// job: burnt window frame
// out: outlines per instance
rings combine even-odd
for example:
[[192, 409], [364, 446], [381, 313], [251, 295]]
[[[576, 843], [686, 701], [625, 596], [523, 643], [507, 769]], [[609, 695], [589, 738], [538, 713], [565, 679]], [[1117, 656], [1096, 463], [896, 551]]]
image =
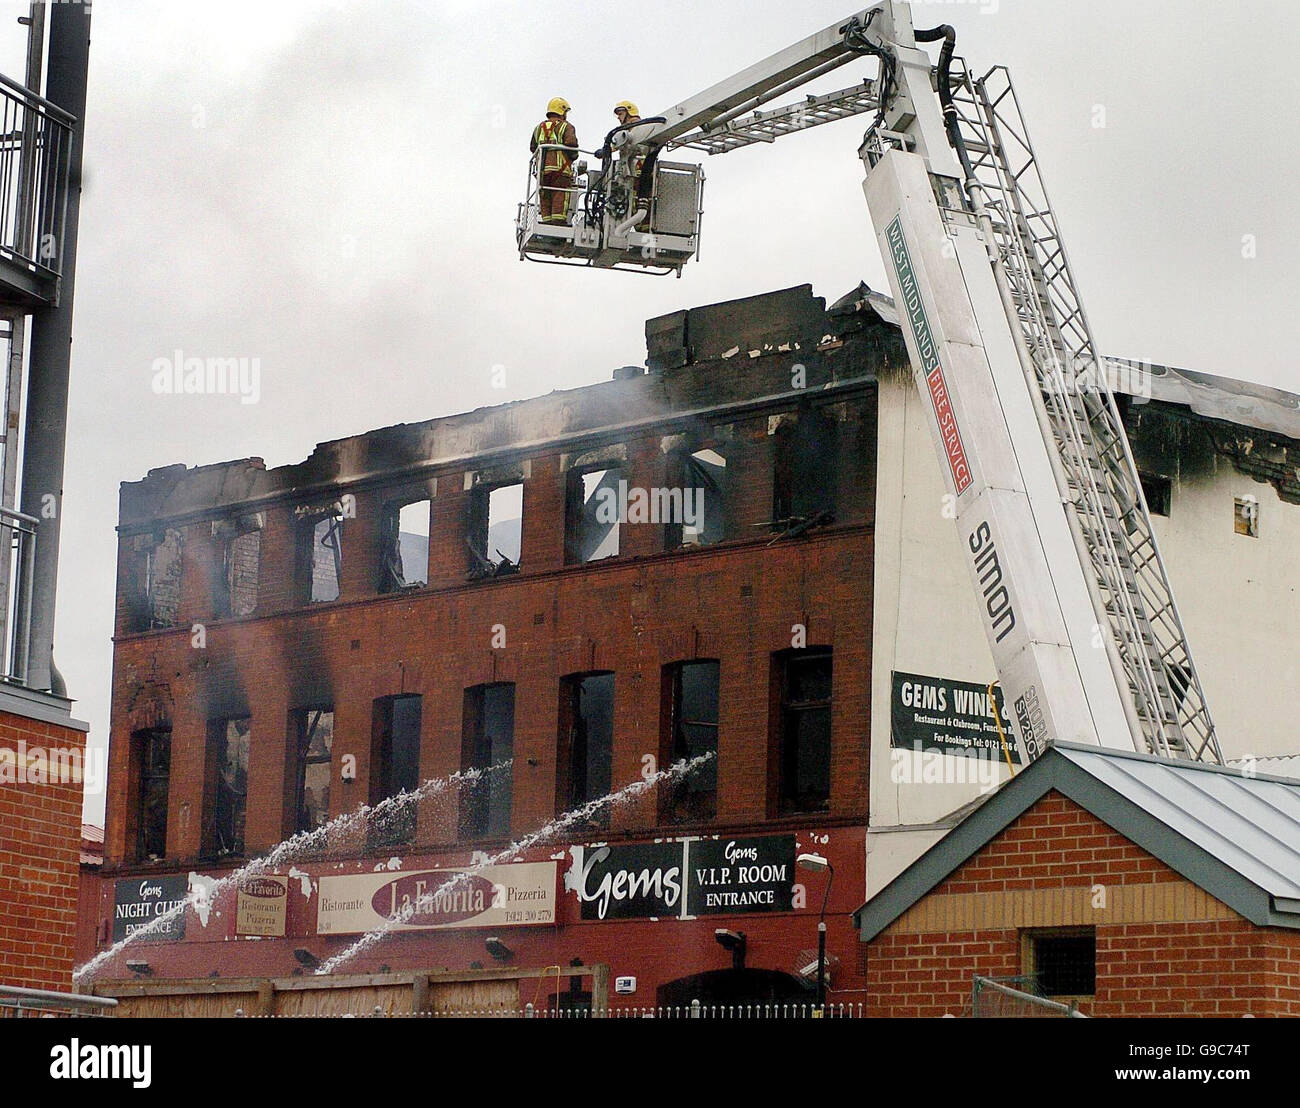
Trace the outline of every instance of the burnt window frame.
[[1168, 518], [1171, 514], [1173, 483], [1171, 477], [1139, 470], [1139, 481], [1148, 510], [1149, 515]]
[[[664, 522], [664, 549], [669, 551], [696, 549], [725, 542], [731, 536], [729, 486], [731, 461], [723, 448], [726, 444], [709, 439], [694, 442], [673, 451], [669, 458], [666, 472], [668, 487], [681, 489], [684, 505], [687, 489], [699, 487], [688, 483], [692, 480], [691, 467], [703, 464], [696, 460], [696, 455], [706, 452], [715, 453], [723, 459], [722, 480], [715, 480], [706, 472], [704, 478], [708, 486], [704, 494], [706, 526], [699, 539], [689, 544], [685, 542], [684, 522]], [[709, 525], [710, 519], [716, 521], [712, 529]], [[711, 505], [718, 511], [708, 510]]]
[[[214, 617], [220, 619], [252, 617], [256, 612], [260, 592], [261, 550], [261, 537], [262, 527], [260, 515], [242, 518], [229, 518], [212, 521], [211, 527], [213, 543], [221, 548], [219, 558], [212, 557], [210, 568]], [[236, 612], [234, 601], [236, 593], [234, 576], [237, 570], [236, 545], [250, 537], [255, 540], [253, 559], [257, 568], [254, 575], [252, 603], [248, 610]]]
[[[467, 574], [470, 579], [484, 579], [511, 575], [519, 572], [522, 564], [524, 499], [526, 494], [526, 477], [518, 475], [476, 484], [467, 494], [464, 531], [469, 563]], [[491, 522], [490, 513], [492, 493], [518, 485], [520, 489], [520, 549], [518, 561], [512, 561], [504, 554], [498, 560], [488, 546]]]
[[[298, 514], [296, 521], [295, 548], [295, 565], [296, 589], [298, 606], [304, 607], [337, 602], [342, 596], [343, 570], [342, 534], [346, 517], [342, 504], [337, 502], [320, 509]], [[337, 522], [334, 531], [336, 537], [335, 556], [338, 591], [336, 597], [316, 599], [313, 596], [316, 537], [315, 530], [323, 520], [331, 518]]]
[[[421, 492], [386, 501], [381, 508], [377, 541], [377, 580], [376, 592], [381, 596], [429, 587], [429, 565], [434, 534], [432, 521], [433, 497], [427, 493]], [[400, 542], [402, 510], [415, 504], [428, 504], [426, 523], [428, 532], [425, 538], [424, 580], [412, 582], [405, 581]]]
[[[131, 756], [133, 765], [131, 807], [135, 823], [134, 846], [134, 860], [143, 863], [162, 861], [167, 857], [167, 827], [170, 811], [170, 777], [172, 729], [169, 724], [137, 729], [131, 733]], [[151, 792], [149, 781], [161, 782], [161, 833], [160, 850], [152, 851], [148, 839], [150, 822], [146, 817]], [[157, 756], [160, 750], [166, 756], [161, 760], [166, 763], [159, 769]]]
[[[223, 574], [226, 618], [247, 618], [256, 614], [261, 590], [261, 528], [250, 528], [231, 537], [223, 546]], [[258, 568], [252, 588], [253, 596], [251, 605], [247, 611], [236, 611], [234, 601], [236, 590], [233, 578], [237, 567], [235, 552], [236, 544], [251, 538], [255, 541], [255, 550], [253, 556]]]
[[[132, 634], [172, 628], [179, 625], [178, 616], [181, 599], [181, 588], [185, 554], [185, 537], [179, 528], [165, 527], [161, 531], [135, 537], [127, 563], [127, 579], [124, 589], [127, 603], [127, 632]], [[176, 610], [170, 620], [158, 618], [155, 589], [157, 552], [174, 538], [176, 547]]]
[[[685, 726], [712, 728], [712, 760], [684, 777], [676, 777], [665, 781], [659, 789], [659, 820], [665, 824], [709, 823], [717, 819], [717, 791], [721, 696], [721, 663], [717, 658], [684, 659], [664, 666], [661, 671], [661, 727], [659, 761], [660, 768], [666, 768], [681, 759], [694, 757], [683, 730]], [[684, 673], [687, 668], [711, 666], [714, 674], [713, 693], [713, 720], [683, 720], [682, 695]]]
[[[248, 795], [251, 754], [252, 718], [247, 713], [208, 720], [205, 763], [204, 813], [201, 849], [203, 857], [214, 859], [240, 858], [246, 856]], [[242, 796], [227, 788], [222, 766], [228, 747], [230, 726], [246, 723]], [[235, 802], [230, 810], [232, 820], [228, 836], [223, 836], [221, 824], [226, 810], [223, 799], [227, 792], [233, 793]]]
[[[463, 689], [461, 771], [483, 770], [513, 759], [514, 753], [517, 689], [515, 682], [489, 682]], [[513, 774], [507, 770], [499, 770], [486, 779], [480, 778], [463, 788], [458, 820], [458, 836], [463, 841], [496, 840], [509, 837], [513, 812]], [[510, 690], [508, 752], [504, 758], [498, 758], [497, 742], [485, 734], [488, 715], [486, 698], [497, 690]], [[504, 796], [504, 814], [497, 823], [493, 823], [494, 801]]]
[[[823, 814], [829, 811], [834, 782], [834, 651], [830, 645], [813, 645], [805, 648], [784, 650], [773, 653], [771, 663], [771, 730], [769, 776], [769, 810], [774, 815]], [[796, 791], [798, 776], [798, 754], [791, 742], [798, 728], [792, 727], [793, 716], [812, 712], [825, 713], [826, 796], [812, 805]], [[790, 665], [812, 663], [822, 659], [829, 665], [827, 697], [792, 700]]]
[[[329, 822], [333, 780], [333, 747], [336, 718], [333, 703], [294, 708], [290, 711], [292, 748], [295, 756], [291, 806], [287, 809], [286, 834], [291, 835], [315, 831]], [[313, 826], [304, 819], [306, 812], [304, 806], [308, 767], [326, 764], [329, 768], [329, 781], [327, 785], [324, 806], [324, 820]], [[314, 730], [308, 730], [308, 717], [314, 714], [318, 717], [327, 713], [331, 717], [329, 746], [326, 756], [311, 756], [310, 745]]]
[[[569, 468], [566, 475], [564, 526], [564, 551], [565, 565], [594, 565], [624, 556], [626, 537], [623, 530], [626, 521], [620, 520], [612, 524], [618, 533], [618, 548], [614, 553], [597, 558], [580, 558], [580, 547], [585, 517], [585, 477], [594, 473], [616, 471], [616, 479], [628, 480], [631, 471], [628, 462], [620, 457], [607, 460], [591, 462]], [[593, 550], [593, 554], [604, 543], [603, 539]]]
[[[560, 812], [573, 811], [600, 797], [608, 795], [613, 786], [613, 766], [618, 686], [616, 674], [610, 670], [590, 670], [565, 675], [560, 682], [559, 730], [557, 742], [556, 773], [556, 809]], [[609, 733], [606, 759], [609, 780], [604, 789], [593, 792], [591, 786], [591, 737], [579, 731], [580, 703], [583, 687], [587, 680], [609, 678]], [[609, 822], [609, 806], [605, 805], [589, 818], [586, 825], [596, 828], [606, 828]], [[576, 768], [580, 750], [584, 754], [585, 767], [582, 777], [584, 787], [582, 797], [575, 792], [577, 777]]]
[[[372, 703], [372, 727], [369, 768], [368, 801], [372, 810], [386, 799], [418, 788], [420, 783], [420, 761], [424, 720], [422, 694], [404, 693], [375, 698]], [[395, 710], [398, 702], [414, 700], [418, 706], [414, 733], [414, 759], [410, 785], [394, 788], [394, 746]], [[392, 807], [392, 813], [384, 822], [368, 821], [367, 842], [370, 849], [380, 849], [412, 842], [416, 836], [417, 807], [414, 801]]]
[[[839, 486], [843, 468], [841, 456], [842, 429], [829, 404], [814, 404], [804, 400], [795, 409], [785, 412], [772, 434], [772, 486], [771, 529], [779, 534], [794, 529], [834, 523], [839, 513]], [[826, 450], [818, 452], [809, 447], [820, 431], [825, 431], [829, 440]], [[818, 461], [829, 459], [829, 470], [818, 471]]]

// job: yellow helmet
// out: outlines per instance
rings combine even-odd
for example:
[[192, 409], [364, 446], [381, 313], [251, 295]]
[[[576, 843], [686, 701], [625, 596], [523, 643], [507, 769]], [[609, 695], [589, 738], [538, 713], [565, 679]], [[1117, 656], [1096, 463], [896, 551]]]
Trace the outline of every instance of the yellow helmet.
[[615, 113], [619, 108], [626, 109], [629, 115], [635, 116], [639, 116], [639, 112], [636, 105], [632, 102], [628, 100], [619, 101], [615, 106]]
[[550, 100], [547, 107], [547, 114], [551, 113], [565, 115], [571, 110], [570, 105], [563, 97], [555, 97]]

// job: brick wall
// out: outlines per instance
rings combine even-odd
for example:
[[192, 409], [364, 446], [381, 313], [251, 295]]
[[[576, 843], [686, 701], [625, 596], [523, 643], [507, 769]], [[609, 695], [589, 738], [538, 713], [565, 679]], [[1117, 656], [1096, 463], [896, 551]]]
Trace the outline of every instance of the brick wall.
[[1300, 1015], [1300, 933], [1256, 927], [1061, 795], [1052, 791], [871, 942], [866, 950], [869, 1013], [882, 1016], [937, 1016], [969, 1010], [973, 974], [1004, 978], [1022, 973], [1021, 935], [1027, 927], [1094, 926], [1096, 935], [1096, 996], [1080, 1009], [1094, 1016], [1183, 1016]]
[[[838, 404], [835, 416], [855, 430], [841, 437], [839, 522], [801, 537], [771, 542], [771, 428], [766, 414], [714, 429], [728, 460], [728, 540], [718, 545], [665, 552], [662, 523], [622, 524], [619, 557], [585, 565], [565, 564], [565, 470], [581, 453], [537, 452], [527, 457], [520, 573], [472, 582], [466, 575], [466, 470], [453, 468], [418, 486], [432, 496], [428, 587], [378, 596], [377, 541], [385, 505], [411, 483], [406, 477], [358, 491], [343, 530], [343, 592], [338, 602], [300, 605], [292, 588], [295, 499], [263, 507], [256, 619], [215, 619], [205, 571], [193, 564], [213, 531], [211, 519], [183, 523], [182, 617], [172, 630], [120, 634], [116, 642], [105, 860], [111, 868], [136, 861], [131, 734], [164, 722], [173, 732], [167, 854], [174, 861], [199, 860], [212, 770], [205, 748], [209, 720], [243, 716], [253, 718], [245, 844], [251, 853], [266, 850], [292, 830], [290, 712], [307, 706], [335, 706], [333, 815], [368, 801], [373, 701], [400, 693], [422, 695], [422, 778], [459, 769], [464, 689], [484, 682], [516, 683], [512, 833], [530, 832], [554, 816], [560, 681], [568, 674], [607, 669], [615, 673], [614, 786], [639, 780], [647, 759], [660, 753], [662, 667], [693, 658], [720, 659], [718, 827], [773, 826], [770, 689], [773, 654], [791, 648], [796, 626], [806, 627], [806, 645], [834, 648], [830, 810], [806, 818], [866, 823], [872, 555], [871, 498], [873, 452], [858, 430], [874, 420], [874, 403], [861, 397]], [[652, 427], [623, 438], [628, 485], [648, 489], [665, 481], [665, 436]], [[456, 820], [445, 804], [423, 806], [417, 845], [454, 845]], [[614, 812], [614, 830], [649, 830], [658, 822], [654, 796]], [[346, 785], [339, 774], [343, 755], [356, 758], [357, 778]], [[206, 626], [201, 641], [191, 632], [194, 621]], [[137, 540], [124, 534], [123, 552]]]
[[[55, 783], [40, 753], [55, 750], [75, 752], [78, 767], [84, 753], [85, 735], [77, 730], [0, 712], [0, 984], [63, 991], [70, 990], [77, 922], [82, 787], [79, 780]], [[26, 771], [19, 773], [19, 760], [25, 755]]]

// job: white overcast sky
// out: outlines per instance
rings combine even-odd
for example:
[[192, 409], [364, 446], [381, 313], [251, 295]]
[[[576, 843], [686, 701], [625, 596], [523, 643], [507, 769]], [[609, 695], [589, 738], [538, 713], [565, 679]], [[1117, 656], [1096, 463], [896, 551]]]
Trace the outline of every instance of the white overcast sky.
[[[857, 147], [866, 119], [839, 123], [759, 147], [708, 160], [702, 254], [681, 280], [524, 264], [515, 256], [511, 221], [525, 181], [528, 136], [552, 95], [566, 96], [583, 146], [595, 147], [625, 96], [651, 115], [852, 12], [851, 0], [663, 0], [651, 6], [556, 0], [505, 3], [464, 0], [97, 0], [94, 9], [56, 657], [96, 745], [107, 742], [118, 486], [157, 466], [262, 456], [270, 467], [304, 459], [317, 442], [607, 379], [614, 366], [644, 361], [643, 320], [659, 313], [807, 282], [831, 301], [861, 281], [888, 289], [861, 192]], [[1208, 4], [1195, 0], [992, 0], [913, 5], [917, 26], [951, 21], [973, 70], [1010, 66], [1102, 350], [1300, 391], [1295, 344], [1300, 286], [1294, 60], [1300, 43], [1300, 5], [1284, 0]], [[151, 363], [179, 349], [186, 355], [260, 358], [261, 401], [153, 394]], [[0, 69], [21, 77], [20, 2], [0, 0]], [[833, 73], [816, 88], [841, 87], [875, 71], [869, 61]], [[102, 820], [103, 795], [87, 795], [86, 817]], [[1256, 257], [1243, 258], [1243, 235], [1255, 235]], [[491, 387], [496, 365], [506, 367], [504, 390]]]

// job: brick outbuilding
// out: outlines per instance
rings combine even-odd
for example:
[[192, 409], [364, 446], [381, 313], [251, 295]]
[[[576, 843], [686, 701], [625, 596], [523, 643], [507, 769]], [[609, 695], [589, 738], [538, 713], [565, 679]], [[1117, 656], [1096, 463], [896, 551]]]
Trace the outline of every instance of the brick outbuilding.
[[880, 1016], [938, 1016], [970, 1012], [974, 975], [1014, 981], [1015, 987], [1068, 1001], [1093, 1016], [1186, 1016], [1300, 1015], [1300, 782], [1107, 750], [1059, 745], [987, 798], [921, 857], [868, 900], [855, 916], [866, 950], [868, 1012]]

